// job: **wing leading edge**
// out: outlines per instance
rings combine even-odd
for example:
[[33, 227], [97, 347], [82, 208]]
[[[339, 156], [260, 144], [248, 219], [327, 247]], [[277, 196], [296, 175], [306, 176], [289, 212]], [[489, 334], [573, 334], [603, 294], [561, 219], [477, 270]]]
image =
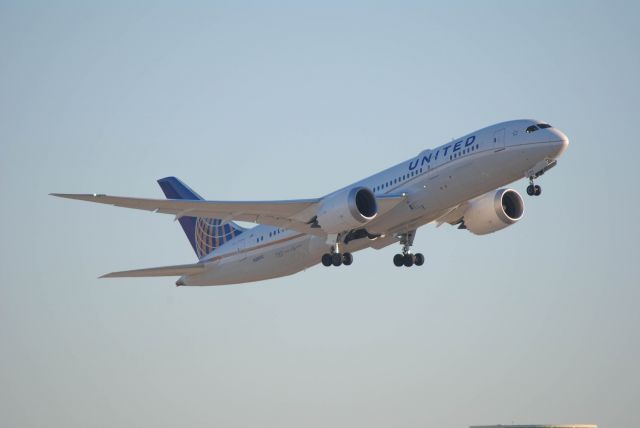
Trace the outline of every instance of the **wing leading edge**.
[[308, 223], [314, 214], [316, 205], [321, 199], [290, 200], [284, 201], [240, 201], [234, 202], [198, 200], [152, 199], [113, 196], [98, 194], [67, 194], [51, 193], [52, 196], [91, 202], [174, 215], [177, 219], [183, 216], [220, 218], [226, 221], [235, 220], [284, 227], [310, 234], [317, 234]]

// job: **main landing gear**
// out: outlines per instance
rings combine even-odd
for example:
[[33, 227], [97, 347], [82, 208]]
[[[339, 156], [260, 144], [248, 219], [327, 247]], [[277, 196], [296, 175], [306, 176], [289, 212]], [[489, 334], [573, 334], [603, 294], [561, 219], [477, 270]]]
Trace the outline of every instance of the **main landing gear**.
[[542, 190], [540, 186], [534, 184], [533, 177], [530, 177], [530, 183], [526, 190], [527, 190], [527, 194], [530, 196], [540, 196], [542, 192]]
[[413, 242], [415, 235], [415, 231], [412, 231], [405, 234], [400, 235], [400, 243], [403, 245], [402, 250], [402, 254], [396, 254], [393, 259], [394, 265], [398, 267], [404, 266], [409, 267], [414, 265], [418, 266], [422, 266], [425, 260], [424, 256], [420, 253], [413, 254], [410, 252], [410, 248], [413, 244]]
[[332, 266], [339, 266], [343, 264], [347, 266], [352, 264], [353, 260], [352, 254], [348, 252], [344, 253], [337, 253], [327, 253], [323, 254], [322, 259], [322, 264], [327, 267]]
[[414, 265], [419, 266], [423, 265], [425, 260], [424, 256], [420, 253], [413, 254], [409, 253], [404, 253], [402, 254], [396, 254], [393, 259], [395, 266], [399, 267], [403, 266], [410, 267]]
[[340, 237], [336, 238], [336, 243], [332, 246], [331, 253], [324, 253], [321, 259], [322, 263], [325, 267], [333, 266], [332, 265], [337, 267], [343, 264], [347, 266], [351, 265], [353, 261], [353, 257], [351, 253], [348, 252], [342, 253], [339, 252], [339, 247], [338, 243]]

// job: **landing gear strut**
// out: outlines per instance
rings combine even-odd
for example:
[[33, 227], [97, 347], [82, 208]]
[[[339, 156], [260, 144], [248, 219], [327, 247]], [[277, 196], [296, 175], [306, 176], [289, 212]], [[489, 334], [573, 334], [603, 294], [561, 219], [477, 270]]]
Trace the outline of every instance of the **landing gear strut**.
[[534, 184], [534, 179], [535, 178], [531, 177], [529, 178], [530, 182], [529, 186], [527, 188], [527, 194], [530, 196], [540, 196], [542, 192], [542, 190], [540, 186]]
[[403, 245], [402, 250], [402, 254], [396, 254], [393, 259], [394, 265], [398, 267], [404, 266], [409, 267], [414, 265], [419, 266], [423, 265], [425, 260], [424, 256], [420, 253], [413, 254], [410, 252], [410, 248], [413, 244], [413, 242], [415, 235], [415, 231], [411, 231], [400, 235], [400, 243]]
[[321, 259], [323, 265], [327, 267], [332, 266], [332, 265], [337, 267], [343, 264], [347, 267], [353, 263], [353, 258], [352, 254], [348, 252], [342, 253], [339, 252], [339, 243], [340, 237], [339, 235], [335, 238], [335, 242], [331, 249], [331, 253], [324, 253]]

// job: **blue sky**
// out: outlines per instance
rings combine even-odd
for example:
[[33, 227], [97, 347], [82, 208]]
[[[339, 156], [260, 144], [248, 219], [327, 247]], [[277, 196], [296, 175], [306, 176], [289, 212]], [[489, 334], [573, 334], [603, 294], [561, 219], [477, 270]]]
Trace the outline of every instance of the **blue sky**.
[[[639, 7], [629, 2], [455, 2], [325, 2], [321, 5], [290, 2], [97, 3], [8, 1], [0, 4], [0, 188], [4, 202], [0, 221], [2, 281], [0, 288], [0, 426], [229, 426], [423, 426], [458, 427], [489, 423], [591, 422], [605, 426], [639, 426], [640, 346], [637, 273], [640, 197], [635, 177], [640, 150], [637, 141], [640, 60]], [[171, 217], [50, 198], [49, 192], [94, 192], [161, 198], [155, 179], [176, 174], [205, 197], [220, 199], [281, 199], [319, 196], [458, 136], [502, 120], [537, 117], [565, 131], [572, 143], [557, 167], [542, 178], [543, 197], [526, 199], [526, 217], [515, 226], [483, 238], [449, 227], [419, 229], [415, 244], [428, 260], [421, 269], [396, 269], [390, 261], [397, 248], [360, 252], [350, 269], [313, 268], [295, 276], [244, 286], [175, 289], [172, 279], [100, 280], [96, 277], [109, 271], [195, 261], [189, 243]], [[523, 193], [525, 180], [513, 185]]]

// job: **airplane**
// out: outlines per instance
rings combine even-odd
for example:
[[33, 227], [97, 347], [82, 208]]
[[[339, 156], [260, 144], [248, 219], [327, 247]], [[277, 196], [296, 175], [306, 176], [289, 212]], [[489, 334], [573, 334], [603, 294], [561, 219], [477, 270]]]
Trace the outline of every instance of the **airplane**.
[[[493, 233], [522, 220], [525, 201], [515, 189], [503, 187], [522, 178], [528, 179], [527, 195], [538, 197], [543, 189], [533, 181], [558, 164], [557, 160], [568, 147], [569, 139], [563, 132], [543, 121], [523, 119], [504, 122], [481, 129], [433, 149], [427, 149], [415, 156], [385, 170], [319, 198], [269, 201], [207, 201], [176, 177], [168, 177], [157, 180], [167, 199], [153, 199], [111, 196], [103, 194], [50, 194], [55, 196], [173, 215], [180, 224], [198, 258], [196, 263], [106, 273], [100, 278], [178, 276], [176, 286], [202, 286], [246, 283], [291, 275], [320, 263], [327, 267], [353, 264], [353, 253], [368, 248], [380, 249], [399, 242], [402, 250], [392, 258], [396, 267], [422, 266], [425, 261], [423, 254], [411, 252], [417, 229], [429, 223], [453, 225], [477, 235]], [[242, 227], [233, 221], [256, 223], [252, 228]]]

